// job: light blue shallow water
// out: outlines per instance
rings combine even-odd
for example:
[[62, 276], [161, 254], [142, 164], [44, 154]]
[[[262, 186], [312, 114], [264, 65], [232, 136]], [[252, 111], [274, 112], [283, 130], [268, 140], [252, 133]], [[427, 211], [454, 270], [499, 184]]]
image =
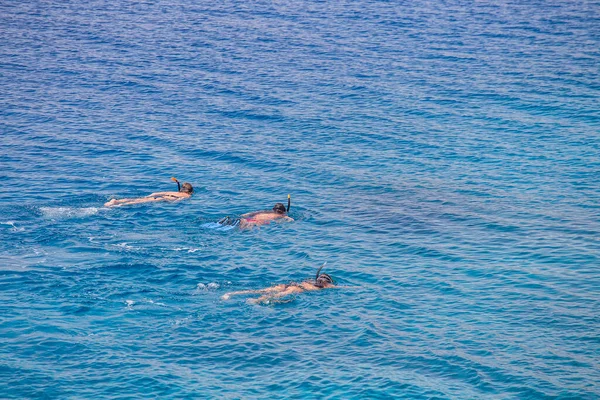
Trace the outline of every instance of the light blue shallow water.
[[[600, 111], [600, 4], [594, 1], [470, 2], [301, 1], [291, 2], [89, 1], [83, 2], [1, 2], [0, 7], [0, 391], [2, 398], [561, 398], [598, 398], [600, 394]], [[355, 288], [308, 293], [284, 305], [251, 306], [242, 297], [223, 302], [219, 297], [227, 291], [252, 289], [312, 276], [322, 262], [339, 283]], [[215, 229], [212, 223], [221, 217], [268, 207], [292, 193], [294, 222], [248, 231]], [[102, 209], [106, 200], [173, 189], [172, 175], [196, 185], [196, 194], [188, 202]]]

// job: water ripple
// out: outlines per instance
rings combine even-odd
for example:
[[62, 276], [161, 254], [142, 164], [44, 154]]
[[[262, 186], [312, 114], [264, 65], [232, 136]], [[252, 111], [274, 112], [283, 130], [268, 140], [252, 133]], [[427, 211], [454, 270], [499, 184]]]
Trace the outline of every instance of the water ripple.
[[[93, 0], [82, 3], [38, 3], [9, 1], [0, 5], [4, 39], [0, 45], [2, 90], [0, 160], [0, 389], [7, 398], [189, 397], [228, 398], [597, 398], [600, 394], [598, 374], [600, 286], [599, 152], [600, 6], [594, 2], [547, 1], [486, 3], [308, 2], [295, 3], [115, 2]], [[248, 295], [221, 301], [223, 293], [311, 278], [325, 260], [328, 271], [344, 289], [298, 294], [287, 303], [256, 306], [245, 303]], [[293, 222], [248, 230], [217, 226], [219, 218], [271, 207], [291, 193]], [[110, 198], [138, 196], [174, 189], [171, 175], [195, 185], [194, 197], [182, 202], [105, 209], [100, 206]]]

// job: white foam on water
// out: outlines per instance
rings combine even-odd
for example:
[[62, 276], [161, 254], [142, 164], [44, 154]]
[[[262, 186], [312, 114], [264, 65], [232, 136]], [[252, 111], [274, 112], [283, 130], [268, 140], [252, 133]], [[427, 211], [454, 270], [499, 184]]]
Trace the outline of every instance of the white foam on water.
[[208, 223], [201, 224], [202, 227], [210, 229], [214, 229], [224, 231], [228, 231], [236, 228], [238, 226], [224, 225], [214, 222], [210, 222]]
[[110, 244], [110, 246], [115, 247], [126, 250], [127, 251], [137, 250], [141, 250], [143, 248], [137, 247], [135, 247], [130, 245], [125, 242], [121, 243], [115, 244]]
[[180, 247], [178, 248], [174, 248], [171, 250], [176, 251], [186, 251], [189, 253], [194, 253], [203, 249], [199, 248], [192, 248], [184, 247]]
[[218, 290], [221, 286], [220, 284], [215, 282], [213, 282], [206, 284], [202, 283], [198, 283], [196, 287], [195, 293], [200, 293], [205, 292]]
[[11, 231], [16, 232], [24, 231], [26, 229], [23, 227], [18, 227], [15, 225], [15, 221], [7, 221], [3, 222], [0, 222], [1, 225], [7, 225], [12, 226], [12, 227]]
[[186, 317], [182, 319], [178, 319], [173, 322], [174, 325], [177, 326], [185, 324], [187, 324], [191, 319], [190, 317]]
[[95, 207], [86, 207], [82, 208], [70, 207], [40, 207], [40, 210], [44, 216], [49, 218], [56, 219], [81, 218], [97, 214], [101, 208]]
[[146, 299], [146, 302], [150, 304], [154, 304], [158, 306], [161, 306], [165, 307], [168, 306], [164, 303], [160, 302], [156, 302], [150, 299]]
[[132, 307], [135, 303], [135, 301], [131, 300], [126, 300], [125, 302], [126, 304], [128, 309], [132, 309]]

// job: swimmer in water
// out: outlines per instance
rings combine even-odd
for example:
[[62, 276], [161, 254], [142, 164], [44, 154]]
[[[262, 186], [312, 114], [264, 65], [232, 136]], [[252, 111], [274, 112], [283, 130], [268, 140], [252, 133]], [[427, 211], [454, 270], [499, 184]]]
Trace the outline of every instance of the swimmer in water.
[[230, 226], [238, 226], [242, 229], [251, 228], [255, 226], [270, 224], [271, 221], [286, 222], [294, 221], [288, 214], [291, 203], [291, 196], [288, 194], [288, 203], [287, 210], [284, 204], [280, 203], [276, 203], [272, 210], [257, 211], [244, 214], [239, 218], [234, 218], [226, 217], [218, 221], [218, 224]]
[[248, 302], [252, 304], [268, 303], [272, 301], [277, 302], [284, 297], [295, 294], [299, 294], [308, 291], [313, 291], [335, 287], [335, 283], [330, 275], [325, 273], [321, 273], [322, 268], [327, 264], [325, 262], [318, 270], [314, 280], [307, 280], [299, 283], [293, 282], [289, 284], [281, 284], [258, 290], [250, 290], [231, 292], [224, 294], [221, 298], [224, 300], [228, 300], [232, 295], [255, 294], [264, 294], [256, 299], [249, 299]]
[[136, 204], [152, 202], [168, 201], [171, 202], [179, 201], [185, 199], [190, 198], [193, 192], [193, 188], [191, 184], [187, 182], [182, 184], [174, 177], [170, 179], [177, 183], [178, 187], [178, 191], [160, 192], [153, 193], [147, 196], [139, 198], [113, 199], [103, 205], [106, 207], [110, 207]]

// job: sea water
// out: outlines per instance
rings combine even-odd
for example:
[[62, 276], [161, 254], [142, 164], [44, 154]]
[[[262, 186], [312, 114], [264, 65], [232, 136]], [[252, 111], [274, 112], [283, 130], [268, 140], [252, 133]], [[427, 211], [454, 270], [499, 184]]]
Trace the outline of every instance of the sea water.
[[[105, 1], [26, 2], [7, 0], [0, 5], [0, 397], [73, 399], [126, 398], [598, 398], [600, 394], [600, 4], [596, 1], [317, 1]], [[248, 295], [221, 300], [224, 293], [312, 278], [323, 262], [341, 288], [298, 295], [285, 303], [256, 306], [247, 303]], [[221, 228], [215, 221], [283, 203], [291, 193], [293, 222], [248, 230]], [[170, 176], [192, 183], [196, 191], [190, 200], [104, 209], [106, 200], [177, 189]]]

